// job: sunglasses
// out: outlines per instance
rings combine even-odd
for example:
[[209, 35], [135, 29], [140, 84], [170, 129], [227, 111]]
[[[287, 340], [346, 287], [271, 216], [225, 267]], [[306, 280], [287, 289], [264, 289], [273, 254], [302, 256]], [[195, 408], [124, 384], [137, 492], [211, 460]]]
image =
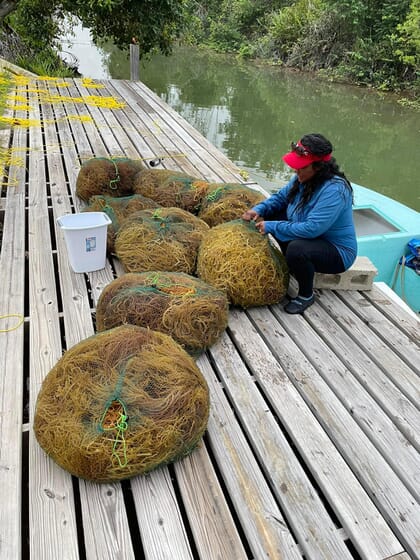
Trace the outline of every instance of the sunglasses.
[[301, 145], [295, 142], [291, 142], [291, 150], [297, 153], [298, 155], [305, 156], [311, 155], [311, 152], [309, 151]]

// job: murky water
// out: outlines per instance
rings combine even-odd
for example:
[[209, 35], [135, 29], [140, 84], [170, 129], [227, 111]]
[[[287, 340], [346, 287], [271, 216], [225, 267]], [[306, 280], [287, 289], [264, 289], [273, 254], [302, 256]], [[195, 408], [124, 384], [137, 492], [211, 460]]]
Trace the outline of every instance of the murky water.
[[[282, 163], [281, 156], [288, 149], [290, 142], [309, 132], [320, 132], [330, 139], [335, 148], [335, 157], [350, 180], [385, 194], [420, 211], [420, 182], [417, 176], [417, 161], [420, 143], [420, 113], [398, 104], [394, 96], [359, 88], [322, 81], [310, 75], [269, 67], [261, 67], [232, 58], [187, 48], [178, 48], [172, 57], [156, 56], [140, 66], [140, 79], [170, 105], [232, 160], [266, 188], [278, 188], [290, 175], [290, 170]], [[84, 64], [79, 67], [82, 73], [93, 78], [112, 78], [129, 79], [129, 62], [125, 54], [111, 46], [97, 51], [97, 62], [86, 68], [87, 56], [79, 57]]]

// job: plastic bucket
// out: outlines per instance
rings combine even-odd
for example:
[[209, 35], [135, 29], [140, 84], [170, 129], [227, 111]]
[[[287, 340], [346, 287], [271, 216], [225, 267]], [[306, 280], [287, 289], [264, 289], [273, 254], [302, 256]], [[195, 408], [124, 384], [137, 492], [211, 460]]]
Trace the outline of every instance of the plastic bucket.
[[66, 243], [68, 255], [71, 267], [77, 273], [91, 272], [104, 268], [106, 261], [107, 231], [108, 225], [112, 223], [109, 217], [104, 212], [86, 212], [84, 213], [68, 214], [58, 218], [57, 223], [63, 231]]

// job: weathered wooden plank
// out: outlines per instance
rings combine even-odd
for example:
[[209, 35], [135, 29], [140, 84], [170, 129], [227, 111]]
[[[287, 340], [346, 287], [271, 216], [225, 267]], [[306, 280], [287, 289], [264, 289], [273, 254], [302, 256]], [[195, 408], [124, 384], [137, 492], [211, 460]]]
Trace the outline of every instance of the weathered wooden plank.
[[[81, 103], [77, 103], [73, 105], [66, 104], [67, 107], [72, 109], [72, 113], [76, 115], [80, 115], [92, 118], [93, 122], [86, 121], [82, 123], [86, 134], [92, 147], [92, 151], [96, 154], [96, 150], [102, 146], [106, 148], [106, 153], [101, 149], [98, 155], [105, 157], [114, 156], [124, 156], [124, 150], [115, 136], [112, 131], [111, 124], [106, 121], [101, 112], [95, 105], [85, 105]], [[91, 94], [81, 86], [77, 87], [75, 81], [66, 89], [59, 89], [62, 95], [68, 95], [76, 97], [87, 97]], [[119, 112], [121, 109], [117, 109]]]
[[145, 558], [149, 560], [161, 559], [180, 560], [192, 560], [193, 556], [176, 495], [172, 484], [170, 475], [167, 467], [163, 467], [148, 475], [132, 478], [131, 485], [137, 514], [139, 530], [141, 534], [142, 542]]
[[[72, 201], [76, 211], [80, 211], [87, 204], [76, 195], [76, 184], [77, 178], [80, 168], [80, 162], [81, 152], [77, 152], [73, 143], [64, 143], [64, 139], [74, 137], [78, 139], [78, 146], [82, 146], [82, 153], [89, 159], [94, 156], [91, 146], [95, 146], [98, 154], [108, 154], [107, 147], [102, 143], [102, 138], [97, 132], [96, 122], [81, 122], [77, 118], [65, 119], [66, 115], [87, 117], [86, 111], [80, 110], [79, 106], [83, 108], [83, 104], [79, 104], [66, 102], [66, 108], [55, 107], [57, 118], [58, 116], [58, 135], [61, 141], [62, 153]], [[93, 272], [87, 274], [89, 291], [95, 305], [104, 287], [113, 280], [114, 275], [108, 260], [104, 269]], [[70, 97], [74, 96], [78, 97], [78, 91], [74, 88], [62, 88], [53, 91], [62, 95], [66, 94]]]
[[[415, 497], [420, 497], [420, 465], [418, 452], [409, 441], [417, 442], [415, 431], [416, 422], [412, 419], [418, 411], [412, 405], [400, 392], [396, 391], [385, 375], [359, 349], [333, 321], [319, 304], [306, 313], [307, 322], [301, 322], [295, 332], [293, 322], [287, 322], [288, 331], [299, 346], [299, 340], [304, 340], [301, 350], [342, 403], [355, 421], [398, 474]], [[278, 307], [273, 310], [280, 322], [285, 325], [284, 313]], [[392, 420], [385, 414], [384, 410], [391, 416]], [[410, 425], [407, 416], [414, 424]]]
[[[47, 184], [44, 163], [44, 149], [40, 127], [34, 126], [29, 129], [30, 144], [29, 149], [28, 216], [29, 248], [29, 306], [31, 319], [30, 338], [30, 423], [34, 420], [36, 398], [42, 382], [44, 378], [62, 355], [62, 347], [58, 311], [57, 290], [56, 290], [47, 199]], [[30, 553], [33, 558], [43, 557], [69, 559], [78, 558], [77, 532], [71, 476], [60, 468], [55, 468], [52, 461], [40, 448], [31, 430], [29, 453], [29, 522], [32, 529], [37, 528], [41, 530], [30, 530]], [[38, 98], [35, 93], [29, 93], [30, 119], [40, 120]]]
[[[221, 385], [217, 379], [207, 357], [203, 355], [198, 360], [198, 364], [209, 385], [211, 397], [211, 406], [207, 437], [234, 507], [255, 558], [266, 558], [274, 560], [278, 558], [293, 559], [302, 557], [283, 517], [270, 488], [249, 444], [246, 439], [223, 390]], [[308, 494], [303, 501], [311, 500]], [[281, 449], [277, 453], [281, 457]], [[280, 476], [279, 472], [274, 476]]]
[[180, 489], [190, 522], [191, 529], [200, 558], [204, 559], [209, 558], [220, 560], [234, 558], [238, 560], [247, 560], [247, 554], [236, 528], [230, 512], [227, 506], [225, 497], [203, 447], [198, 447], [192, 454], [183, 459], [182, 464], [176, 462], [175, 469]]
[[[159, 129], [173, 139], [176, 144], [179, 151], [186, 154], [188, 158], [196, 167], [202, 171], [206, 179], [217, 181], [221, 178], [226, 182], [231, 181], [242, 182], [239, 171], [227, 158], [223, 161], [223, 155], [217, 152], [219, 157], [215, 157], [215, 148], [202, 137], [189, 125], [165, 104], [143, 84], [139, 83], [135, 84], [131, 83], [125, 83], [125, 87], [131, 89], [143, 98], [143, 103], [147, 103], [154, 112], [148, 112], [148, 117], [159, 124]], [[131, 103], [131, 107], [136, 111], [140, 111], [139, 103]], [[111, 84], [118, 88], [118, 83], [111, 81]], [[201, 138], [201, 143], [197, 140], [197, 136]]]
[[[141, 483], [143, 490], [148, 492], [149, 500], [148, 504], [142, 504], [142, 511], [145, 518], [149, 520], [147, 524], [142, 526], [141, 531], [145, 539], [144, 547], [147, 557], [150, 552], [152, 558], [157, 558], [153, 555], [156, 547], [160, 550], [165, 549], [164, 540], [160, 540], [158, 545], [155, 543], [151, 544], [150, 536], [159, 531], [159, 523], [155, 526], [151, 525], [150, 520], [156, 520], [156, 512], [161, 512], [162, 502], [162, 495], [153, 491], [156, 486], [154, 479], [155, 473], [152, 473], [147, 479], [143, 479]], [[184, 558], [185, 556], [185, 531], [174, 521], [181, 518], [179, 508], [175, 509], [172, 507], [171, 514], [176, 514], [175, 517], [165, 524], [165, 528], [171, 527], [173, 531], [169, 534], [171, 537], [171, 542], [166, 543], [168, 547], [174, 547], [174, 536], [179, 540], [178, 545]], [[86, 526], [85, 522], [85, 529], [86, 539], [92, 549], [97, 550], [98, 544], [94, 538], [94, 534], [91, 530], [91, 525]], [[101, 127], [101, 137], [107, 145], [107, 149], [115, 149], [115, 143], [112, 147], [113, 140], [110, 132], [104, 136], [105, 124], [104, 120]], [[95, 116], [95, 125], [97, 124], [96, 117], [99, 111], [95, 109], [91, 111]], [[138, 488], [136, 480], [132, 482], [134, 492]], [[107, 550], [112, 549], [112, 542], [107, 548]], [[85, 126], [89, 128], [89, 123], [85, 123]], [[75, 91], [71, 90], [72, 95], [75, 95]], [[123, 554], [124, 548], [119, 552]], [[175, 536], [174, 527], [177, 531]], [[96, 144], [98, 141], [98, 137], [96, 137]], [[77, 123], [77, 120], [70, 122]], [[159, 478], [159, 473], [155, 474]]]
[[415, 371], [420, 374], [420, 350], [418, 345], [420, 336], [420, 326], [413, 336], [408, 336], [398, 329], [382, 314], [380, 310], [373, 305], [371, 301], [357, 292], [352, 292], [348, 291], [343, 296], [352, 307], [355, 313], [364, 321], [368, 324], [370, 329], [374, 332], [403, 360]]
[[[135, 159], [141, 158], [147, 167], [147, 161], [154, 159], [159, 156], [165, 156], [166, 163], [171, 162], [170, 167], [179, 169], [177, 157], [170, 157], [170, 150], [162, 154], [163, 148], [160, 141], [156, 136], [159, 131], [156, 127], [149, 131], [144, 123], [143, 115], [134, 112], [128, 104], [122, 109], [113, 110], [99, 108], [100, 117], [95, 117], [96, 122], [105, 123], [100, 125], [100, 128], [108, 127], [116, 137], [123, 148], [126, 156]], [[107, 82], [102, 89], [98, 91], [103, 97], [110, 96], [122, 100], [120, 96], [120, 92], [109, 86], [109, 82]], [[187, 162], [190, 172], [192, 168], [191, 164]], [[78, 82], [77, 82], [81, 93], [83, 90]], [[174, 156], [174, 148], [171, 155]], [[124, 98], [124, 102], [128, 101]]]
[[[387, 372], [387, 362], [383, 364], [384, 371], [360, 348], [365, 342], [368, 346], [375, 343], [366, 342], [372, 337], [367, 329], [360, 332], [364, 339], [360, 344], [345, 332], [333, 319], [340, 315], [341, 308], [338, 301], [336, 311], [327, 303], [328, 295], [321, 297], [322, 306], [326, 304], [326, 311], [318, 304], [306, 316], [310, 326], [302, 325], [309, 336], [312, 330], [319, 335], [305, 342], [305, 352], [311, 361], [318, 364], [319, 371], [341, 371], [341, 379], [337, 387], [337, 393], [341, 391], [344, 400], [348, 392], [354, 400], [357, 394], [362, 399], [355, 407], [349, 402], [349, 407], [354, 417], [358, 416], [357, 409], [367, 407], [367, 411], [375, 406], [376, 402], [386, 411], [405, 438], [397, 433], [393, 436], [393, 425], [379, 427], [381, 423], [377, 415], [378, 429], [374, 429], [375, 423], [362, 412], [363, 423], [369, 426], [367, 433], [373, 430], [377, 433], [374, 438], [386, 456], [390, 454], [390, 463], [395, 452], [395, 446], [414, 453], [411, 462], [408, 457], [398, 459], [394, 467], [401, 473], [398, 466], [401, 462], [407, 467], [412, 466], [414, 472], [409, 473], [408, 478], [418, 477], [419, 473], [418, 453], [411, 446], [420, 449], [420, 440], [417, 428], [420, 424], [420, 413], [413, 403], [405, 397], [384, 372]], [[350, 328], [357, 334], [357, 316], [355, 320], [350, 319]], [[334, 383], [336, 376], [324, 375], [326, 381]], [[352, 377], [347, 375], [347, 370], [352, 372], [361, 385], [356, 384]], [[416, 482], [415, 493], [419, 496], [420, 482]], [[381, 345], [379, 340], [378, 348], [380, 352]], [[278, 307], [274, 312], [278, 316]], [[381, 430], [386, 434], [385, 439]], [[318, 336], [324, 340], [320, 342]], [[382, 355], [386, 355], [385, 349]], [[348, 387], [344, 388], [348, 381]], [[321, 358], [321, 347], [323, 350]], [[343, 308], [342, 313], [346, 313]]]
[[374, 305], [380, 310], [381, 314], [388, 318], [394, 324], [397, 329], [401, 330], [419, 345], [420, 345], [420, 313], [417, 318], [408, 313], [394, 300], [388, 297], [380, 287], [374, 282], [371, 290], [364, 292], [364, 296]]
[[[340, 510], [340, 520], [347, 533], [363, 558], [382, 559], [385, 554], [402, 550], [353, 474], [347, 466], [304, 401], [243, 313], [235, 310], [230, 313], [229, 330], [242, 356], [276, 414], [279, 422], [291, 438], [321, 487], [334, 511]], [[258, 416], [246, 430], [276, 490], [277, 496], [303, 550], [309, 557], [336, 558], [346, 557], [336, 550], [337, 540], [322, 504], [317, 503], [318, 494], [314, 488], [305, 481], [301, 466], [271, 424], [267, 425], [268, 407], [267, 403]], [[235, 390], [228, 389], [235, 379], [245, 367], [237, 356], [237, 352], [224, 335], [220, 344], [215, 345], [211, 350], [220, 369], [220, 374], [234, 401], [233, 406], [237, 407], [243, 423], [249, 422], [250, 412], [241, 410], [242, 401], [258, 399], [255, 388], [251, 390], [250, 384], [252, 380], [247, 380], [245, 371], [236, 382]], [[375, 532], [382, 529], [386, 544]], [[262, 456], [261, 445], [268, 447]], [[246, 339], [246, 352], [242, 347]], [[298, 511], [301, 504], [303, 511]]]
[[[147, 159], [153, 159], [157, 158], [162, 159], [162, 167], [166, 167], [172, 169], [179, 169], [192, 176], [199, 177], [203, 176], [203, 171], [197, 167], [177, 145], [175, 141], [166, 134], [152, 117], [145, 113], [138, 112], [138, 96], [133, 93], [130, 89], [125, 88], [123, 83], [117, 82], [109, 93], [124, 95], [125, 102], [129, 103], [124, 110], [116, 115], [117, 119], [122, 123], [129, 132], [129, 134], [135, 137], [135, 133], [141, 133], [144, 143], [146, 141], [153, 153], [152, 158], [146, 158], [145, 163], [148, 164]], [[204, 170], [209, 173], [208, 167]], [[203, 167], [200, 159], [199, 164]], [[132, 108], [136, 108], [137, 112]]]
[[[348, 464], [384, 518], [390, 525], [407, 550], [416, 551], [420, 545], [416, 535], [420, 522], [420, 506], [386, 461], [360, 428], [356, 425], [351, 415], [338, 400], [336, 396], [308, 361], [303, 351], [306, 341], [300, 337], [300, 330], [305, 320], [303, 316], [289, 316], [280, 309], [276, 316], [277, 322], [255, 309], [250, 311], [250, 315], [257, 324], [272, 353], [283, 366], [290, 379], [304, 398], [334, 444], [336, 450]], [[395, 544], [392, 534], [384, 525], [382, 526], [377, 518], [369, 531], [371, 539], [380, 537], [383, 544], [387, 538], [392, 548]], [[342, 506], [335, 511], [346, 527], [349, 520], [342, 518], [343, 513]], [[241, 352], [248, 353], [243, 340], [240, 341]], [[314, 469], [313, 473], [317, 478], [321, 474], [320, 470]], [[361, 503], [367, 504], [366, 496]], [[291, 426], [291, 436], [295, 431]], [[366, 519], [376, 519], [370, 515]], [[247, 331], [247, 339], [251, 335]], [[292, 338], [296, 344], [290, 343]], [[388, 556], [393, 551], [389, 549]], [[256, 361], [255, 355], [252, 361]]]
[[[1, 279], [0, 284], [0, 316], [17, 315], [0, 321], [0, 328], [7, 332], [0, 332], [0, 484], [2, 494], [2, 501], [0, 509], [0, 559], [21, 558], [21, 494], [22, 442], [24, 357], [24, 326], [14, 329], [24, 315], [25, 245], [25, 167], [15, 163], [10, 166], [8, 177], [2, 179], [7, 183], [1, 188], [6, 189], [6, 199], [0, 260]], [[14, 127], [12, 135], [12, 147], [24, 151], [20, 152], [25, 158], [27, 130], [23, 127]], [[16, 91], [12, 91], [10, 95], [12, 101]], [[24, 117], [21, 111], [16, 116]]]
[[[321, 305], [326, 309], [328, 314], [340, 325], [347, 335], [346, 340], [350, 346], [342, 345], [349, 350], [348, 355], [350, 366], [353, 361], [352, 351], [361, 356], [363, 373], [364, 366], [372, 374], [370, 363], [375, 370], [376, 376], [369, 375], [365, 389], [374, 391], [374, 385], [379, 382], [378, 378], [386, 380], [397, 401], [397, 406], [404, 409], [404, 403], [400, 400], [404, 395], [411, 400], [412, 405], [420, 408], [420, 388], [418, 375], [404, 362], [371, 330], [367, 324], [354, 314], [352, 308], [344, 304], [341, 298], [336, 296], [330, 291], [325, 291], [320, 299]], [[414, 420], [415, 426], [419, 426], [420, 420]], [[341, 337], [338, 342], [342, 342]], [[378, 371], [379, 367], [383, 371]]]
[[[95, 121], [95, 125], [108, 148], [111, 155], [120, 155], [134, 159], [140, 158], [139, 145], [139, 141], [143, 147], [147, 147], [140, 134], [135, 135], [134, 140], [129, 132], [135, 132], [131, 123], [127, 119], [125, 123], [130, 130], [126, 130], [118, 121], [118, 115], [124, 115], [125, 109], [111, 109], [99, 106], [89, 106], [89, 111]], [[88, 88], [84, 87], [79, 79], [74, 81], [75, 89], [82, 97], [87, 96], [91, 93]], [[117, 101], [124, 102], [118, 95], [110, 94], [104, 85], [102, 89], [95, 90], [96, 97], [108, 97], [113, 96]], [[110, 138], [115, 144], [114, 148], [111, 147]]]
[[[86, 551], [89, 558], [120, 558], [129, 559], [134, 557], [121, 487], [117, 485], [103, 485], [99, 492], [96, 485], [80, 480], [79, 485], [81, 501]], [[84, 275], [72, 272], [68, 263], [62, 234], [56, 226], [59, 269], [67, 348], [92, 335], [93, 329], [90, 305]], [[63, 160], [59, 149], [51, 148], [47, 151], [47, 159], [52, 195], [52, 205], [55, 218], [71, 211], [69, 192], [63, 167]], [[43, 109], [47, 117], [52, 121], [66, 122], [62, 118], [67, 114], [64, 104], [56, 104], [52, 107], [45, 103]], [[47, 126], [45, 130], [46, 144], [52, 146], [59, 146], [60, 142], [66, 140], [57, 136], [55, 127]]]
[[130, 560], [136, 558], [133, 550], [121, 486], [119, 483], [111, 484], [100, 484], [79, 480], [83, 512], [83, 530], [87, 555], [87, 558], [102, 560]]
[[[239, 170], [235, 164], [231, 161], [219, 150], [213, 145], [209, 141], [167, 104], [164, 102], [142, 82], [134, 83], [125, 81], [124, 84], [129, 87], [134, 91], [138, 93], [139, 97], [156, 110], [158, 114], [162, 115], [162, 119], [172, 123], [171, 125], [180, 137], [185, 138], [185, 142], [192, 142], [192, 146], [196, 146], [197, 153], [206, 152], [212, 164], [218, 166], [216, 168], [225, 167], [226, 171], [234, 177], [228, 180], [236, 180], [242, 182], [242, 177], [238, 174]], [[115, 82], [111, 80], [112, 85]]]

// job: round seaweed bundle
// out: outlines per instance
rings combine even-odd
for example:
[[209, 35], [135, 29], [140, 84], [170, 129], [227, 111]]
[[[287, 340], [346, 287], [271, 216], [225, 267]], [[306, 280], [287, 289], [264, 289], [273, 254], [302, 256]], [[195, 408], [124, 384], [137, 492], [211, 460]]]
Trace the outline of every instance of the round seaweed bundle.
[[146, 170], [139, 173], [136, 177], [133, 188], [134, 192], [140, 193], [153, 199], [162, 206], [167, 207], [177, 207], [193, 213], [197, 212], [203, 199], [207, 192], [209, 183], [207, 181], [192, 177], [183, 173], [166, 170]]
[[135, 177], [144, 167], [140, 161], [127, 158], [113, 158], [97, 157], [88, 160], [82, 164], [76, 182], [76, 194], [83, 200], [88, 201], [93, 195], [105, 194], [109, 196], [118, 197], [133, 194], [133, 182]]
[[188, 177], [184, 172], [164, 169], [144, 169], [137, 174], [133, 183], [133, 192], [154, 199], [155, 191], [170, 177]]
[[219, 184], [215, 183], [209, 185], [208, 192], [202, 199], [200, 208], [197, 215], [211, 227], [240, 218], [245, 211], [265, 199], [264, 195], [256, 190], [241, 184]]
[[141, 160], [136, 160], [128, 158], [122, 157], [114, 157], [113, 160], [117, 166], [120, 179], [121, 188], [127, 189], [131, 195], [133, 193], [133, 186], [136, 175], [145, 168]]
[[116, 279], [106, 286], [99, 297], [96, 309], [96, 327], [99, 332], [127, 323], [150, 328], [169, 335], [194, 356], [215, 343], [227, 326], [228, 318], [228, 301], [225, 293], [209, 285], [203, 281], [183, 273], [154, 271], [143, 273], [128, 273]]
[[177, 208], [159, 208], [154, 210], [148, 209], [135, 213], [125, 219], [117, 234], [115, 242], [115, 253], [120, 260], [126, 272], [169, 271], [192, 274], [195, 270], [198, 249], [204, 234], [210, 228], [205, 222], [188, 212]]
[[116, 234], [123, 220], [131, 214], [149, 208], [156, 208], [157, 203], [151, 199], [140, 195], [132, 195], [124, 197], [113, 197], [102, 195], [97, 195], [90, 198], [89, 203], [82, 211], [96, 212], [101, 211], [108, 215], [112, 222], [107, 229], [107, 252], [112, 253], [114, 249], [114, 243]]
[[224, 289], [231, 303], [243, 307], [273, 304], [278, 302], [286, 295], [289, 279], [288, 268], [284, 257], [272, 248], [266, 236], [262, 236], [255, 227], [255, 223], [236, 220], [213, 227], [206, 233], [200, 247], [197, 262], [197, 273], [200, 278], [219, 289]]
[[79, 477], [100, 482], [115, 481], [146, 473], [160, 465], [175, 461], [191, 452], [205, 431], [209, 412], [209, 396], [207, 384], [192, 358], [169, 336], [147, 329], [130, 325], [125, 325], [90, 337], [67, 351], [45, 378], [38, 396], [34, 421], [34, 431], [40, 445], [62, 468]]

